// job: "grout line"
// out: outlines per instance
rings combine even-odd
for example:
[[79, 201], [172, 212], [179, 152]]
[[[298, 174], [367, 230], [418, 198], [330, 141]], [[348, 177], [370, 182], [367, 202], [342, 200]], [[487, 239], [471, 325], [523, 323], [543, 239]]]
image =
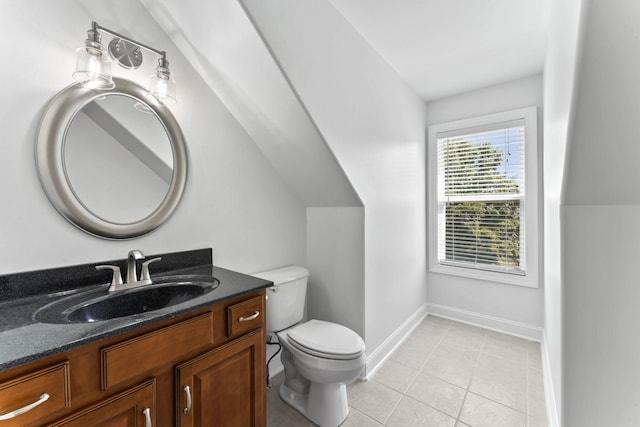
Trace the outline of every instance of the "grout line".
[[387, 416], [382, 424], [385, 426], [400, 404], [400, 403], [406, 396], [406, 394], [402, 394], [402, 396], [394, 406], [392, 410], [390, 412], [388, 416]]
[[482, 343], [479, 350], [471, 376], [465, 389], [465, 395], [463, 399], [462, 405], [461, 405], [456, 418], [456, 422], [463, 422], [459, 420], [468, 395], [470, 392], [469, 388], [472, 382], [477, 369], [480, 357], [481, 356], [486, 342], [487, 336], [486, 329], [485, 331]]
[[462, 403], [458, 412], [456, 419], [456, 423], [458, 422], [462, 422], [460, 419], [461, 414], [468, 395], [469, 394], [469, 390], [467, 388], [465, 391], [465, 394], [463, 398]]
[[411, 381], [404, 392], [401, 392], [405, 395], [407, 395], [407, 393], [411, 387], [422, 373], [423, 372], [419, 371], [417, 373]]
[[522, 411], [512, 407], [504, 403], [491, 398], [485, 396], [478, 393], [469, 391], [469, 393], [471, 393], [480, 397], [484, 399], [499, 405], [523, 415], [527, 415], [526, 413]]
[[358, 413], [367, 419], [383, 426], [384, 426], [384, 424], [380, 424], [380, 422], [367, 414], [361, 411], [356, 409], [349, 405], [349, 413], [350, 415], [352, 411]]
[[410, 399], [418, 403], [436, 411], [444, 415], [457, 421], [457, 419], [441, 410], [433, 406], [419, 400], [408, 395], [406, 395], [407, 399]]
[[[429, 353], [424, 362], [421, 366], [417, 371], [417, 373], [407, 388], [406, 392], [401, 392], [402, 396], [383, 423], [383, 426], [385, 426], [400, 404], [400, 403], [405, 397], [425, 405], [451, 418], [451, 416], [433, 407], [415, 399], [414, 399], [406, 393], [410, 388], [419, 376], [423, 373], [422, 370], [426, 365], [429, 360], [438, 348], [451, 328], [452, 322], [450, 321], [441, 337], [436, 345], [435, 345], [433, 350]], [[401, 363], [402, 362], [397, 362], [409, 368], [414, 369], [414, 368], [408, 366]]]

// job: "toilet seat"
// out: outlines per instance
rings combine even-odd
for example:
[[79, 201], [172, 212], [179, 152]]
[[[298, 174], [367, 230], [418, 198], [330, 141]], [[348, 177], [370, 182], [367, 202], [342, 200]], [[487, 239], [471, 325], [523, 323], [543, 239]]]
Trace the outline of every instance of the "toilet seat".
[[305, 353], [315, 356], [328, 359], [345, 360], [357, 359], [365, 351], [365, 345], [360, 336], [350, 329], [335, 323], [318, 320], [313, 319], [295, 327], [286, 332], [290, 343], [299, 350]]

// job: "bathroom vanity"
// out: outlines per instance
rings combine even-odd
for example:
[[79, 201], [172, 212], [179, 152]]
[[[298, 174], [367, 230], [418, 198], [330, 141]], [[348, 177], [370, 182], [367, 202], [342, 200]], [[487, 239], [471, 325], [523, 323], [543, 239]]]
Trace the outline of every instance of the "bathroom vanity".
[[[66, 298], [59, 292], [20, 298], [0, 304], [7, 321], [0, 331], [0, 426], [82, 426], [105, 425], [132, 426], [266, 426], [265, 335], [265, 290], [272, 282], [206, 265], [183, 270], [179, 274], [212, 274], [221, 284], [210, 293], [173, 306], [132, 316], [95, 322], [47, 324], [36, 321], [34, 310], [51, 303], [51, 299]], [[24, 412], [4, 421], [3, 416], [23, 408]]]

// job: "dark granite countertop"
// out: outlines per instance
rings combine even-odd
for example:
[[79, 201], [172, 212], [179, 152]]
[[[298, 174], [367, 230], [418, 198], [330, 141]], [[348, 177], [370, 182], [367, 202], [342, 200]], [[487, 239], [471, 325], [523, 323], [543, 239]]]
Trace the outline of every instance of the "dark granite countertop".
[[[48, 289], [42, 294], [26, 291], [27, 296], [13, 295], [11, 299], [0, 302], [0, 371], [6, 370], [100, 340], [130, 331], [206, 307], [213, 304], [257, 291], [272, 285], [269, 281], [217, 267], [209, 264], [193, 266], [193, 260], [190, 267], [161, 272], [162, 277], [173, 274], [188, 274], [212, 276], [220, 280], [220, 285], [213, 291], [180, 304], [158, 310], [110, 320], [87, 323], [79, 323], [57, 324], [41, 323], [34, 319], [35, 312], [40, 308], [67, 295], [70, 289]], [[6, 296], [6, 289], [2, 288], [2, 280], [0, 280], [0, 296]], [[185, 265], [167, 263], [173, 267], [181, 266]], [[103, 281], [106, 293], [107, 281]], [[93, 286], [100, 282], [93, 281]], [[47, 274], [37, 272], [43, 276]]]

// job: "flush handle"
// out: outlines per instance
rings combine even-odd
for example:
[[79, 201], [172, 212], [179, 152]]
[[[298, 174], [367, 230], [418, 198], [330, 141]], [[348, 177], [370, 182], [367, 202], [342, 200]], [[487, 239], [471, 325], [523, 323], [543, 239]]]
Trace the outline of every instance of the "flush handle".
[[240, 322], [245, 322], [253, 320], [259, 317], [260, 313], [259, 311], [255, 311], [253, 315], [246, 317], [239, 317], [238, 320]]

